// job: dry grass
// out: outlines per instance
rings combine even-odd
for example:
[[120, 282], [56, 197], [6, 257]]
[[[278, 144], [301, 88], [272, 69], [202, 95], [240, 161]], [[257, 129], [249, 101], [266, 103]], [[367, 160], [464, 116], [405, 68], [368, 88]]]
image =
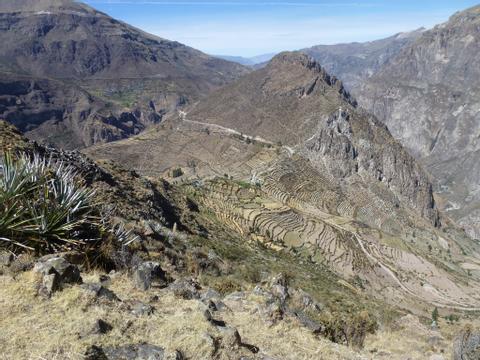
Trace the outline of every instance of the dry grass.
[[[219, 339], [222, 335], [221, 330], [207, 322], [203, 316], [204, 306], [200, 301], [178, 299], [168, 290], [136, 291], [127, 275], [120, 274], [113, 278], [109, 287], [122, 299], [121, 303], [102, 302], [94, 299], [77, 285], [56, 294], [49, 300], [36, 296], [35, 285], [37, 280], [33, 272], [25, 272], [14, 278], [0, 275], [0, 360], [25, 359], [81, 359], [88, 345], [113, 346], [144, 342], [164, 347], [170, 351], [177, 349], [182, 351], [188, 359], [211, 359], [213, 347], [210, 336]], [[441, 333], [435, 333], [412, 316], [401, 319], [394, 331], [383, 330], [367, 337], [365, 350], [359, 351], [316, 337], [289, 317], [272, 326], [263, 320], [259, 310], [261, 299], [252, 295], [241, 301], [226, 300], [227, 310], [215, 313], [215, 318], [222, 319], [229, 325], [237, 328], [244, 342], [258, 346], [262, 353], [275, 358], [287, 360], [322, 359], [428, 359], [430, 355], [443, 353], [446, 359], [450, 356], [452, 338], [463, 324], [458, 323], [451, 325], [441, 321]], [[152, 316], [136, 316], [131, 314], [125, 304], [136, 300], [152, 304], [157, 309]], [[113, 325], [113, 330], [105, 335], [93, 334], [91, 330], [96, 319], [102, 319]], [[238, 350], [232, 357], [224, 353], [217, 353], [216, 359], [237, 359], [244, 350]], [[83, 275], [86, 283], [98, 280], [98, 273]], [[433, 336], [440, 336], [440, 345], [430, 346], [428, 340]], [[154, 295], [158, 295], [158, 300], [151, 300]]]

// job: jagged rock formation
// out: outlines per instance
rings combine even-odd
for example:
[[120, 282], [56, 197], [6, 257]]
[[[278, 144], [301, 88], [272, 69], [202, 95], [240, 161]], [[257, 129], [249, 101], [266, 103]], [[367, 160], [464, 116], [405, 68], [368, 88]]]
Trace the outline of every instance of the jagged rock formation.
[[399, 53], [402, 49], [410, 44], [418, 38], [425, 29], [421, 28], [410, 32], [399, 33], [387, 38], [363, 43], [350, 43], [331, 45], [319, 45], [300, 50], [313, 57], [331, 74], [341, 79], [345, 86], [356, 95], [355, 91], [370, 77], [374, 74], [393, 57]]
[[[29, 136], [69, 148], [82, 147], [98, 142], [114, 140], [137, 133], [146, 126], [159, 122], [165, 114], [236, 78], [248, 70], [242, 66], [209, 56], [179, 43], [155, 37], [114, 19], [83, 4], [68, 0], [47, 0], [37, 1], [21, 0], [0, 3], [0, 64], [2, 95], [11, 97], [3, 101], [8, 103], [22, 101], [26, 111], [21, 108], [12, 114], [11, 108], [0, 110], [0, 117], [12, 120], [21, 128], [29, 128]], [[22, 99], [15, 98], [20, 81], [33, 80], [41, 92], [28, 91]], [[62, 81], [63, 85], [50, 79]], [[68, 136], [62, 137], [65, 130]]]
[[394, 136], [413, 154], [422, 161], [435, 179], [436, 190], [449, 201], [443, 204], [448, 214], [466, 228], [473, 237], [480, 237], [480, 161], [480, 143], [478, 136], [480, 129], [479, 94], [480, 64], [477, 56], [480, 48], [480, 39], [478, 28], [480, 21], [480, 6], [452, 15], [449, 21], [423, 33], [415, 42], [405, 48], [365, 83], [358, 93], [359, 102], [387, 125]]

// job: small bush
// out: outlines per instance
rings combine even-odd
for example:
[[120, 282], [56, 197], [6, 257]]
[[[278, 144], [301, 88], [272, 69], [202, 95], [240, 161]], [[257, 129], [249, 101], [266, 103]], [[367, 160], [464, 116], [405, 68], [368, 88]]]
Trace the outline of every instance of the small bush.
[[176, 168], [172, 170], [172, 177], [175, 178], [180, 177], [184, 174], [181, 168]]

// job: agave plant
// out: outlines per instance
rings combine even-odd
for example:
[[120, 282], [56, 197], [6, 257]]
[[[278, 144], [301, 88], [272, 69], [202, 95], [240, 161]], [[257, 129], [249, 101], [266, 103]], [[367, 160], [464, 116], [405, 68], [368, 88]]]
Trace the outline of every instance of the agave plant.
[[0, 239], [3, 243], [39, 251], [66, 248], [81, 244], [88, 238], [85, 233], [96, 228], [91, 216], [94, 191], [81, 185], [77, 180], [77, 175], [73, 169], [60, 162], [55, 162], [36, 155], [30, 157], [24, 154], [14, 158], [11, 154], [5, 154], [0, 160]]

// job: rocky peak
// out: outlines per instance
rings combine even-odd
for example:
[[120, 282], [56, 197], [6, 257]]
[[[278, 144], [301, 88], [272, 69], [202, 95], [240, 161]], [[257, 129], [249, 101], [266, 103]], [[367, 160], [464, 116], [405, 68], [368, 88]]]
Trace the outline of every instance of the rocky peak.
[[[298, 95], [305, 97], [311, 94], [323, 96], [324, 92], [326, 86], [334, 88], [350, 105], [356, 106], [356, 102], [345, 89], [342, 82], [334, 76], [330, 75], [321, 65], [321, 64], [312, 57], [302, 52], [283, 52], [275, 56], [265, 68], [269, 73], [272, 82], [281, 81], [279, 85], [287, 88], [293, 86], [300, 90]], [[310, 82], [305, 87], [305, 80]], [[284, 83], [288, 81], [290, 85]]]
[[288, 64], [301, 65], [309, 69], [316, 68], [318, 72], [322, 69], [317, 62], [310, 56], [304, 53], [296, 51], [286, 51], [278, 54], [272, 58], [268, 65], [269, 66], [274, 66], [280, 64]]

